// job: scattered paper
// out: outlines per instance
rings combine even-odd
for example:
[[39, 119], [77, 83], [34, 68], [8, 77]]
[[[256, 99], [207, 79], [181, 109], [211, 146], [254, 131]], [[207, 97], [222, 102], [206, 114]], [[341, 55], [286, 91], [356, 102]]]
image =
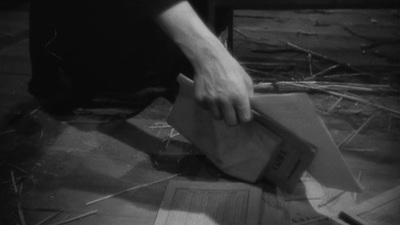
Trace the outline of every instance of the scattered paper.
[[167, 188], [165, 195], [156, 219], [155, 225], [186, 225], [188, 224], [195, 225], [254, 225], [259, 224], [259, 211], [261, 199], [261, 189], [242, 183], [220, 183], [198, 182], [190, 182], [170, 181]]

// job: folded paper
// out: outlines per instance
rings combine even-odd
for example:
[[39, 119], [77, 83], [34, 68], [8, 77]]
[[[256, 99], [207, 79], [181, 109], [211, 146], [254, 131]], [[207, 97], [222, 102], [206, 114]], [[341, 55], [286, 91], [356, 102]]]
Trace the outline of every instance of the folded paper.
[[[266, 178], [288, 191], [293, 189], [303, 172], [308, 168], [310, 174], [327, 186], [333, 186], [353, 191], [359, 190], [358, 185], [351, 174], [326, 129], [311, 105], [307, 95], [303, 94], [267, 95], [256, 96], [251, 99], [252, 109], [254, 113], [254, 120], [235, 126], [228, 126], [222, 121], [214, 120], [209, 112], [205, 110], [195, 101], [192, 81], [181, 74], [178, 79], [180, 87], [179, 95], [168, 118], [168, 123], [190, 141], [220, 169], [230, 175], [248, 181], [253, 182], [261, 178]], [[308, 135], [316, 135], [312, 138]], [[332, 176], [327, 178], [323, 176]]]

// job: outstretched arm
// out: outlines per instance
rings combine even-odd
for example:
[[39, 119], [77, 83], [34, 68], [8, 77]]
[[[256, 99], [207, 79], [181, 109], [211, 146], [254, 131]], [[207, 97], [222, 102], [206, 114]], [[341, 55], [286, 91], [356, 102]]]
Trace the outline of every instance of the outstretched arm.
[[248, 75], [235, 59], [229, 53], [218, 39], [205, 25], [187, 1], [183, 1], [167, 9], [155, 17], [156, 21], [180, 48], [194, 67], [195, 73], [194, 79], [195, 95], [196, 99], [208, 108], [216, 119], [224, 119], [227, 125], [234, 125], [251, 120], [252, 116], [250, 108], [249, 98], [253, 93], [253, 84], [251, 79]]

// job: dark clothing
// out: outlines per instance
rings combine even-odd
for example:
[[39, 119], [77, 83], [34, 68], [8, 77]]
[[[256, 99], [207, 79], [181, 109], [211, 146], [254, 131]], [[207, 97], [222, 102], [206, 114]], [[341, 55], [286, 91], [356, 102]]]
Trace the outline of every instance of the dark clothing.
[[[62, 0], [58, 1], [42, 0], [33, 0], [31, 5], [30, 38], [30, 48], [32, 67], [32, 77], [29, 87], [30, 92], [41, 100], [45, 107], [59, 108], [61, 110], [73, 108], [90, 101], [98, 92], [125, 92], [132, 93], [150, 86], [160, 86], [171, 87], [176, 85], [175, 78], [179, 73], [192, 74], [192, 67], [181, 51], [153, 21], [152, 16], [183, 0], [117, 0], [113, 1], [99, 0]], [[191, 2], [200, 15], [205, 15], [206, 1], [199, 0]]]

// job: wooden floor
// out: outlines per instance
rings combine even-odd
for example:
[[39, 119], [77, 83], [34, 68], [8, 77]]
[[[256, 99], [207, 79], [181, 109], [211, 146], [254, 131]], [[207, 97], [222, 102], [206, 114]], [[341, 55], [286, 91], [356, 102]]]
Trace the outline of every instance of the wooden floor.
[[[193, 153], [193, 147], [180, 136], [167, 141], [172, 129], [164, 124], [172, 103], [160, 98], [135, 117], [129, 116], [136, 113], [136, 108], [121, 107], [77, 110], [74, 114], [65, 116], [53, 116], [41, 110], [37, 102], [27, 91], [27, 84], [31, 74], [28, 47], [28, 32], [29, 4], [22, 4], [0, 12], [0, 205], [1, 214], [0, 224], [22, 224], [22, 216], [28, 224], [34, 224], [57, 212], [61, 212], [45, 224], [51, 224], [97, 209], [97, 213], [69, 224], [153, 224], [159, 208], [167, 183], [163, 182], [115, 197], [87, 207], [86, 202], [141, 184], [150, 182], [178, 173], [187, 172], [174, 180], [184, 180], [233, 181], [223, 175], [202, 156]], [[399, 65], [399, 44], [382, 45], [382, 49], [360, 51], [360, 44], [369, 44], [365, 37], [361, 39], [342, 27], [333, 25], [347, 21], [347, 26], [360, 32], [371, 26], [376, 26], [375, 32], [361, 34], [365, 36], [373, 35], [376, 40], [398, 41], [400, 33], [399, 11], [389, 10], [385, 11], [360, 11], [352, 15], [347, 11], [330, 12], [324, 11], [270, 12], [237, 12], [235, 19], [235, 54], [244, 62], [262, 62], [253, 67], [264, 71], [263, 76], [252, 70], [255, 81], [272, 80], [266, 74], [276, 73], [291, 79], [312, 76], [303, 71], [308, 71], [307, 54], [284, 51], [276, 55], [269, 55], [265, 53], [289, 41], [305, 49], [311, 49], [336, 60], [351, 64], [368, 72], [382, 72], [382, 76], [374, 75], [373, 79], [348, 79], [354, 82], [373, 82], [396, 87]], [[366, 190], [347, 203], [328, 209], [335, 212], [364, 201], [385, 191], [400, 185], [400, 115], [357, 102], [343, 99], [333, 108], [339, 97], [313, 91], [310, 96], [336, 142], [341, 142], [373, 115], [375, 116], [355, 138], [343, 148], [342, 152], [351, 169]], [[277, 191], [269, 183], [261, 182], [257, 186], [264, 187], [264, 195], [276, 197], [276, 193], [284, 196], [285, 214], [281, 219], [282, 224], [291, 224], [319, 214], [308, 202], [297, 202], [290, 200], [291, 196]], [[379, 92], [356, 92], [359, 97], [370, 100], [395, 110], [400, 111], [400, 99], [398, 92], [388, 91]], [[330, 66], [332, 61], [322, 62], [317, 59], [313, 68], [314, 74]], [[333, 220], [311, 224], [336, 224]], [[264, 204], [270, 204], [269, 198], [265, 197]], [[265, 211], [264, 216], [270, 215]]]

